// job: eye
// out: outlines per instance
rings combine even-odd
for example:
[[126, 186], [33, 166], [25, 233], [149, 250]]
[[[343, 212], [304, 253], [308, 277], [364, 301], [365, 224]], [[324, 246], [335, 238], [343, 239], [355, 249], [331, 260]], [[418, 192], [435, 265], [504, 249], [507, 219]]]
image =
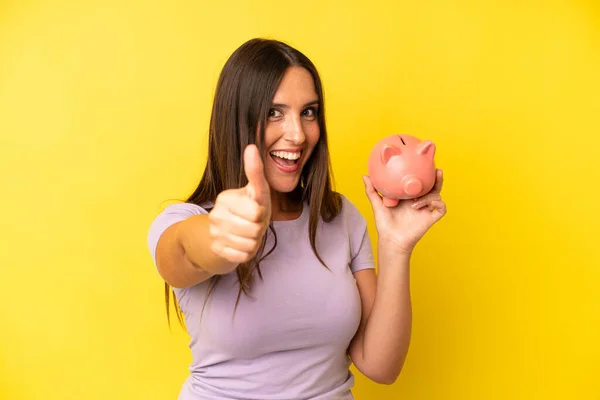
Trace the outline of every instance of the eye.
[[277, 118], [281, 116], [282, 114], [279, 110], [272, 108], [269, 111], [268, 117], [271, 119]]
[[314, 107], [310, 107], [306, 109], [305, 109], [302, 114], [305, 117], [309, 119], [313, 119], [316, 117], [317, 113], [317, 109]]

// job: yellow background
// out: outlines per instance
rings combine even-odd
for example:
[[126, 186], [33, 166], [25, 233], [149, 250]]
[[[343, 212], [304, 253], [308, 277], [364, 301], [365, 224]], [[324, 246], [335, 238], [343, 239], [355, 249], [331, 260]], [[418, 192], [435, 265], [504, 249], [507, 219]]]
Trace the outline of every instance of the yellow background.
[[406, 366], [396, 385], [379, 386], [357, 376], [356, 399], [466, 400], [519, 399], [600, 399], [600, 271], [598, 187], [600, 180], [600, 4], [592, 1], [372, 1], [351, 3], [317, 0], [299, 2], [235, 1], [5, 1], [0, 2], [0, 244], [0, 399], [175, 399], [190, 362], [186, 334], [175, 324], [170, 332], [166, 323], [161, 282], [152, 265], [146, 246], [147, 227], [169, 199], [186, 196], [198, 181], [205, 158], [206, 137], [211, 100], [218, 73], [229, 54], [244, 41], [257, 35], [283, 39], [305, 52], [320, 68], [325, 85], [332, 154], [338, 188], [360, 207], [375, 235], [373, 220], [360, 176], [365, 172], [369, 149], [378, 138], [401, 131], [434, 140], [439, 148], [436, 159], [446, 176], [444, 193], [450, 214], [423, 239], [415, 254], [413, 266], [414, 336]]

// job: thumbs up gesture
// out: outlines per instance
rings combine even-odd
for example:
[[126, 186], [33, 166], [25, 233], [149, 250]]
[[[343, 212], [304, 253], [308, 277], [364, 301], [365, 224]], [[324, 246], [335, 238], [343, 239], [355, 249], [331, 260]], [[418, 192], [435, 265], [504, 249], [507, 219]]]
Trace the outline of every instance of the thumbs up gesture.
[[270, 189], [264, 173], [264, 166], [257, 147], [249, 144], [244, 151], [244, 168], [248, 183], [245, 187], [223, 191], [217, 197], [214, 207], [209, 215], [209, 229], [211, 240], [211, 249], [214, 253], [228, 261], [237, 264], [247, 262], [255, 255], [259, 248], [271, 218], [271, 206]]

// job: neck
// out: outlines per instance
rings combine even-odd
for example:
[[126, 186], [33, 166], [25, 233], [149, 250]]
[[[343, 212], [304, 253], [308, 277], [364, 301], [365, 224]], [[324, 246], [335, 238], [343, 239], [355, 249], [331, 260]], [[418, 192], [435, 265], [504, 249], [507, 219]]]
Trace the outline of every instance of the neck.
[[303, 208], [302, 200], [299, 191], [294, 191], [290, 193], [284, 193], [271, 191], [271, 204], [272, 220], [290, 220], [298, 218], [301, 215]]

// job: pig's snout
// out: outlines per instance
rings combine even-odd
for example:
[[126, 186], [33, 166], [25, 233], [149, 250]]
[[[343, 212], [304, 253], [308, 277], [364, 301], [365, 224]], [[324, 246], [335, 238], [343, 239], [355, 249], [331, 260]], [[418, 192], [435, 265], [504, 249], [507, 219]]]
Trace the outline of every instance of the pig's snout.
[[420, 193], [423, 188], [423, 184], [422, 183], [419, 179], [414, 176], [408, 176], [403, 179], [403, 186], [404, 192], [408, 195], [415, 196]]

